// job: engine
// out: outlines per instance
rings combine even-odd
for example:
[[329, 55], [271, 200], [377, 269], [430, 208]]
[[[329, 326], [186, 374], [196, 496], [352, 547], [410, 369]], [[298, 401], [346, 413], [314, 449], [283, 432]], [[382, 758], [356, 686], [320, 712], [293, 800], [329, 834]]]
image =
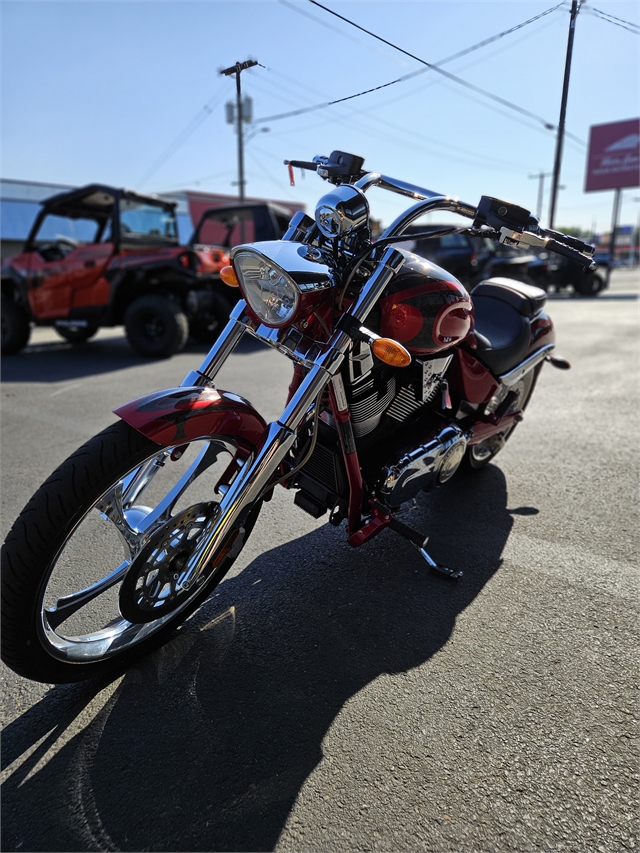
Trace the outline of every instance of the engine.
[[[432, 489], [449, 479], [458, 467], [466, 449], [467, 437], [457, 426], [443, 426], [441, 418], [429, 429], [428, 411], [435, 409], [440, 413], [446, 388], [445, 374], [453, 356], [446, 353], [414, 360], [409, 368], [400, 370], [375, 362], [368, 344], [361, 342], [355, 345], [348, 362], [345, 386], [350, 408], [352, 429], [360, 455], [363, 475], [370, 488], [374, 486], [380, 500], [390, 506], [396, 506], [413, 497], [421, 490]], [[296, 503], [316, 518], [337, 507], [336, 518], [344, 517], [348, 485], [336, 426], [330, 413], [326, 410], [320, 417], [319, 433], [314, 452], [297, 479]]]
[[458, 426], [448, 425], [437, 432], [426, 442], [400, 458], [397, 463], [385, 468], [377, 491], [382, 501], [390, 507], [396, 507], [413, 498], [422, 490], [428, 491], [444, 483], [452, 477], [462, 460], [467, 446], [467, 436]]

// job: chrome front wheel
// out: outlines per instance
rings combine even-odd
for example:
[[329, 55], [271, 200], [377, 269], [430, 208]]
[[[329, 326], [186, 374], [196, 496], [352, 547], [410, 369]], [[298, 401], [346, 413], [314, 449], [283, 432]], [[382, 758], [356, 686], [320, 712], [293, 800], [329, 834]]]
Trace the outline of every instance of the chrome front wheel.
[[234, 529], [194, 584], [181, 583], [182, 572], [191, 554], [216, 521], [221, 492], [245, 464], [233, 439], [216, 435], [180, 446], [161, 448], [121, 421], [95, 437], [60, 466], [29, 502], [8, 536], [2, 552], [3, 603], [2, 608], [3, 660], [20, 675], [47, 682], [67, 682], [92, 677], [123, 663], [159, 644], [202, 603], [233, 563], [257, 518], [258, 506], [243, 525]]

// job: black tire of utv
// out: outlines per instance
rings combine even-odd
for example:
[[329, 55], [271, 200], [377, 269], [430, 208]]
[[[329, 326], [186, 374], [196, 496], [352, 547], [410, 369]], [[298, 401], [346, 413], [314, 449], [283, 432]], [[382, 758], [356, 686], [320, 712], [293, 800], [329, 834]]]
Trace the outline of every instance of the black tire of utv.
[[[189, 328], [187, 317], [180, 307], [169, 299], [161, 296], [148, 295], [140, 297], [131, 303], [125, 312], [124, 323], [127, 338], [132, 348], [141, 355], [153, 358], [166, 358], [182, 350], [188, 340]], [[158, 334], [150, 334], [150, 324], [157, 326]]]
[[574, 282], [574, 290], [580, 295], [590, 297], [596, 296], [600, 292], [606, 287], [606, 281], [599, 273], [587, 272]]
[[1, 302], [1, 351], [3, 355], [16, 353], [25, 347], [31, 334], [31, 327], [28, 317], [22, 308], [6, 297], [2, 297]]
[[234, 306], [232, 302], [226, 299], [218, 294], [214, 294], [214, 312], [217, 325], [214, 329], [212, 329], [195, 321], [190, 322], [189, 333], [191, 338], [195, 341], [201, 343], [211, 343], [216, 340], [228, 322], [230, 313]]
[[[502, 448], [500, 448], [494, 453], [484, 459], [480, 460], [475, 458], [473, 452], [473, 446], [467, 448], [461, 466], [468, 471], [476, 471], [485, 468], [498, 454]], [[524, 402], [520, 408], [524, 411], [528, 404], [535, 388], [542, 366], [541, 364], [532, 370], [532, 382], [530, 387], [526, 392], [526, 396]], [[505, 438], [505, 442], [509, 439], [517, 427], [517, 423], [508, 429]]]
[[[15, 673], [30, 679], [47, 683], [70, 683], [103, 676], [120, 670], [164, 643], [176, 628], [200, 606], [229, 570], [235, 558], [225, 558], [206, 585], [183, 610], [148, 639], [114, 657], [85, 664], [66, 663], [51, 656], [41, 644], [37, 627], [39, 599], [48, 577], [50, 564], [86, 511], [114, 481], [160, 448], [124, 422], [119, 421], [96, 435], [59, 466], [32, 497], [14, 524], [1, 550], [1, 605], [2, 659]], [[250, 533], [262, 507], [258, 503], [246, 525], [246, 538]]]
[[86, 342], [98, 332], [98, 326], [92, 326], [88, 327], [73, 327], [69, 328], [61, 327], [55, 327], [57, 333], [66, 341], [73, 344], [78, 344]]

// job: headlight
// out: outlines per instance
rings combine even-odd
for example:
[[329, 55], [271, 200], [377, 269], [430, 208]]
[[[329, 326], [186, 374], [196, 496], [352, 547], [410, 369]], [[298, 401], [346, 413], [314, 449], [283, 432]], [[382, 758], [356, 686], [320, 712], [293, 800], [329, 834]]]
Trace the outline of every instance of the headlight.
[[331, 192], [320, 199], [316, 208], [315, 218], [318, 227], [324, 236], [331, 238], [345, 236], [359, 229], [368, 224], [369, 208], [367, 200], [363, 192], [350, 185], [340, 185]]
[[297, 309], [299, 300], [299, 290], [293, 279], [279, 266], [264, 256], [254, 252], [242, 250], [234, 254], [234, 265], [240, 281], [243, 293], [250, 307], [264, 324], [274, 327], [285, 325], [291, 321]]

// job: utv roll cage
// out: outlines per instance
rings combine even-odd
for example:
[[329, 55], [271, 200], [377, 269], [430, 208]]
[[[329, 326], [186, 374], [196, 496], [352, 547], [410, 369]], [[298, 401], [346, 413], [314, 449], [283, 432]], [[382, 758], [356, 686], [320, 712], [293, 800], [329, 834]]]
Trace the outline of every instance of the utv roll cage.
[[[95, 220], [98, 224], [99, 229], [96, 235], [96, 242], [101, 241], [106, 225], [111, 217], [113, 223], [111, 239], [115, 246], [115, 253], [119, 251], [122, 237], [120, 225], [120, 201], [127, 200], [158, 207], [170, 212], [175, 217], [177, 202], [161, 199], [157, 196], [142, 194], [129, 189], [116, 188], [100, 184], [90, 184], [83, 187], [54, 195], [44, 201], [27, 238], [23, 251], [32, 251], [36, 246], [35, 237], [45, 217], [52, 214], [72, 219], [87, 218]], [[158, 241], [165, 245], [178, 245], [177, 228], [175, 239], [159, 236]]]

